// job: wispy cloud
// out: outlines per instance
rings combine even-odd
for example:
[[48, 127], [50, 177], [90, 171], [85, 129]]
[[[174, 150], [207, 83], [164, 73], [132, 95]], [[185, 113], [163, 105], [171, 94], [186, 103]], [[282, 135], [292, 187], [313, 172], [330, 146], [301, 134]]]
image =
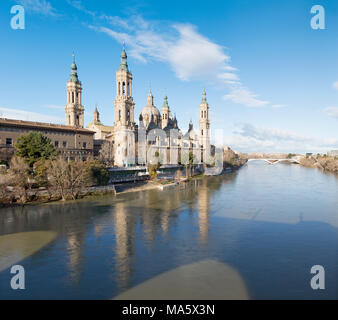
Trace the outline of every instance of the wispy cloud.
[[240, 79], [237, 68], [231, 65], [231, 59], [230, 55], [226, 53], [227, 49], [223, 46], [216, 43], [200, 33], [196, 26], [188, 23], [174, 23], [166, 21], [146, 21], [141, 15], [135, 15], [124, 18], [116, 16], [111, 16], [90, 11], [84, 8], [80, 1], [67, 0], [71, 5], [95, 18], [93, 23], [88, 27], [98, 32], [103, 32], [115, 40], [121, 43], [126, 40], [128, 47], [128, 54], [136, 59], [145, 63], [151, 60], [160, 61], [169, 64], [171, 68], [178, 78], [183, 81], [196, 80], [206, 83], [213, 83], [222, 88], [228, 93], [224, 95], [224, 99], [250, 107], [260, 107], [269, 105], [271, 103], [260, 98], [258, 94], [254, 93], [243, 84]]
[[230, 145], [236, 150], [244, 152], [252, 152], [256, 151], [265, 152], [287, 152], [285, 153], [294, 152], [300, 153], [311, 152], [326, 152], [330, 149], [334, 149], [338, 147], [338, 139], [333, 138], [321, 139], [317, 139], [310, 136], [300, 135], [292, 131], [274, 128], [257, 127], [251, 124], [245, 123], [243, 124], [237, 124], [235, 129], [233, 130], [233, 134], [226, 137], [225, 140], [225, 144]]
[[336, 90], [338, 90], [338, 81], [335, 81], [332, 85], [332, 87]]
[[60, 124], [64, 123], [64, 119], [56, 116], [46, 115], [42, 114], [19, 109], [5, 108], [0, 107], [0, 118], [16, 119], [20, 120], [31, 121], [43, 122], [52, 123], [60, 123]]
[[269, 104], [269, 103], [270, 102], [259, 99], [257, 94], [252, 93], [250, 90], [241, 85], [239, 85], [233, 84], [233, 87], [229, 94], [224, 95], [223, 98], [226, 100], [230, 100], [236, 103], [246, 105], [244, 106], [253, 107], [260, 107], [265, 106]]
[[338, 107], [337, 107], [331, 106], [333, 107], [328, 107], [324, 109], [324, 110], [328, 116], [335, 118], [337, 118], [338, 120]]
[[25, 10], [35, 13], [44, 15], [48, 16], [56, 16], [58, 15], [56, 9], [52, 7], [51, 3], [45, 0], [17, 0], [16, 2], [24, 6]]

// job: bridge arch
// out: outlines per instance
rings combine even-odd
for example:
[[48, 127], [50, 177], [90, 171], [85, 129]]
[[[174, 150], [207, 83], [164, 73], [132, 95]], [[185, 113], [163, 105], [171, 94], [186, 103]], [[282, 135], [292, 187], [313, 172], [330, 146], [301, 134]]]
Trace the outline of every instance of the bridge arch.
[[258, 161], [262, 161], [266, 162], [270, 164], [274, 164], [282, 162], [287, 162], [291, 163], [300, 164], [299, 160], [294, 158], [288, 159], [289, 158], [283, 159], [273, 159], [261, 158], [255, 159], [257, 158], [251, 158], [250, 160], [249, 158], [247, 162]]

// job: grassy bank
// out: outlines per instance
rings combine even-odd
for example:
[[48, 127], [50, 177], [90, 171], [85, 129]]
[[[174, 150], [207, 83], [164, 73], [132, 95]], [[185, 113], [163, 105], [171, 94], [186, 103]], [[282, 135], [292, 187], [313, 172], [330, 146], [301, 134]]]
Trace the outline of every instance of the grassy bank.
[[323, 155], [316, 155], [318, 156], [314, 156], [304, 157], [300, 159], [300, 164], [303, 166], [311, 168], [318, 168], [325, 171], [334, 173], [338, 174], [338, 157], [334, 157]]

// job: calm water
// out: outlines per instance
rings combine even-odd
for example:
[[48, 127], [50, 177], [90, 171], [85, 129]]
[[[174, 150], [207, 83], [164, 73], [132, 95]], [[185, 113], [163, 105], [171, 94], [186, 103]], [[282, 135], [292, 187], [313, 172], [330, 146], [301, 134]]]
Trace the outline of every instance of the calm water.
[[[183, 266], [197, 263], [212, 281], [222, 282], [221, 275], [204, 261], [215, 261], [235, 271], [249, 298], [255, 299], [276, 298], [338, 298], [338, 180], [336, 176], [315, 170], [287, 164], [268, 165], [262, 162], [252, 162], [238, 172], [191, 182], [185, 187], [161, 191], [153, 190], [63, 204], [57, 203], [19, 208], [0, 209], [0, 298], [26, 298], [105, 299], [112, 298], [147, 281], [151, 289], [153, 279], [164, 273], [178, 270]], [[11, 264], [21, 264], [26, 270], [26, 290], [10, 290], [10, 268]], [[310, 286], [311, 265], [324, 265], [326, 289], [313, 291]], [[231, 289], [224, 285], [224, 291]]]

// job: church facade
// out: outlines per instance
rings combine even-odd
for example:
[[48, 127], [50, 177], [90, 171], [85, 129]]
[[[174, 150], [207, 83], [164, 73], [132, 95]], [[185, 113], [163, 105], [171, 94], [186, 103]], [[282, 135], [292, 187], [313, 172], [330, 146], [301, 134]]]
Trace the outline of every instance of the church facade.
[[210, 129], [209, 106], [206, 97], [206, 93], [203, 89], [202, 100], [199, 106], [199, 125], [198, 132], [195, 131], [192, 121], [190, 121], [188, 131], [184, 134], [179, 127], [177, 117], [173, 116], [169, 104], [167, 95], [164, 96], [161, 112], [154, 104], [154, 98], [150, 89], [147, 97], [147, 101], [138, 118], [138, 125], [134, 116], [135, 103], [132, 94], [132, 84], [133, 78], [131, 73], [128, 68], [127, 57], [124, 44], [122, 49], [120, 67], [116, 72], [116, 96], [114, 102], [114, 112], [115, 120], [113, 126], [106, 126], [101, 123], [99, 119], [99, 114], [96, 107], [93, 116], [93, 120], [86, 128], [95, 132], [95, 139], [102, 141], [109, 141], [112, 145], [114, 165], [120, 167], [124, 167], [134, 165], [144, 165], [153, 161], [159, 161], [163, 164], [170, 164], [175, 165], [179, 163], [183, 163], [191, 151], [194, 153], [194, 163], [205, 163], [208, 158], [210, 151]]
[[85, 109], [82, 103], [82, 84], [78, 77], [74, 54], [70, 77], [66, 84], [67, 96], [65, 110], [65, 125], [53, 124], [7, 119], [0, 119], [0, 160], [5, 160], [8, 164], [15, 151], [15, 144], [21, 135], [33, 131], [41, 132], [49, 138], [55, 147], [65, 159], [79, 161], [94, 157], [99, 157], [103, 150], [109, 153], [110, 163], [118, 167], [125, 167], [137, 165], [144, 165], [156, 162], [163, 164], [172, 165], [187, 163], [192, 151], [194, 156], [194, 163], [206, 163], [210, 153], [210, 132], [209, 105], [206, 98], [205, 90], [203, 90], [202, 100], [199, 106], [199, 127], [196, 133], [191, 120], [187, 132], [183, 133], [179, 127], [177, 118], [172, 114], [167, 95], [164, 96], [161, 112], [154, 104], [154, 98], [150, 89], [147, 98], [146, 103], [139, 116], [135, 120], [135, 103], [133, 99], [132, 89], [133, 76], [129, 69], [127, 61], [127, 54], [123, 43], [120, 66], [116, 73], [116, 96], [114, 100], [114, 124], [110, 126], [105, 125], [101, 122], [99, 112], [96, 106], [93, 115], [93, 119], [84, 129], [84, 113]]

